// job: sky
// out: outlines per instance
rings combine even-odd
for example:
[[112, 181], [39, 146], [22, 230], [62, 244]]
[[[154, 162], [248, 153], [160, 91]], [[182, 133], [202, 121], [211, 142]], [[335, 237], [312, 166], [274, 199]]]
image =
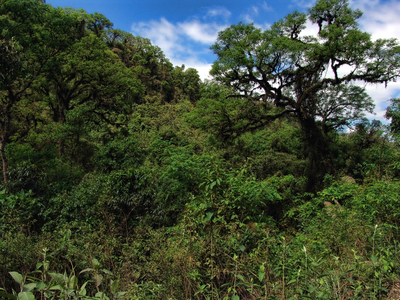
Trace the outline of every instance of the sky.
[[[283, 0], [277, 1], [265, 0], [134, 0], [49, 0], [45, 2], [55, 7], [71, 7], [84, 10], [89, 13], [97, 12], [103, 14], [114, 24], [114, 28], [123, 30], [139, 36], [149, 38], [153, 45], [159, 46], [170, 61], [175, 65], [196, 68], [202, 79], [207, 79], [210, 68], [216, 57], [209, 48], [216, 40], [218, 32], [229, 26], [240, 22], [253, 23], [260, 28], [267, 29], [274, 23], [295, 10], [305, 12], [314, 5], [315, 0]], [[360, 28], [372, 35], [372, 39], [385, 38], [397, 38], [400, 42], [400, 0], [350, 0], [350, 7], [361, 9], [363, 15], [359, 20]], [[389, 103], [389, 98], [400, 97], [400, 80], [395, 83], [389, 83], [386, 88], [384, 84], [374, 85], [367, 85], [366, 90], [373, 99], [376, 105], [375, 114], [367, 117], [384, 121], [385, 110]], [[312, 32], [316, 29], [310, 25], [306, 32]]]

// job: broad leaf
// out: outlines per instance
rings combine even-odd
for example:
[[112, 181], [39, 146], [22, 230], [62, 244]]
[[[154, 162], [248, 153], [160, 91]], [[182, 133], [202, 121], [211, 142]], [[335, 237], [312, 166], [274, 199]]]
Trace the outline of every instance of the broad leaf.
[[115, 298], [119, 298], [125, 295], [127, 292], [118, 292], [115, 294]]
[[114, 280], [116, 281], [111, 280], [110, 285], [110, 289], [112, 294], [114, 295], [116, 294], [119, 287], [119, 280]]
[[68, 288], [71, 289], [75, 289], [78, 283], [78, 279], [74, 274], [68, 281]]
[[21, 286], [23, 281], [23, 277], [20, 273], [16, 272], [9, 272], [9, 273], [17, 283]]
[[35, 298], [33, 294], [34, 293], [28, 292], [20, 292], [17, 299], [20, 300], [35, 300]]
[[52, 273], [50, 272], [49, 274], [54, 281], [58, 284], [60, 285], [64, 285], [65, 284], [64, 275], [56, 273]]
[[112, 275], [114, 274], [110, 271], [106, 269], [101, 269], [101, 271], [107, 274]]
[[99, 292], [97, 293], [96, 293], [95, 297], [100, 299], [109, 300], [109, 296], [108, 298], [104, 293], [105, 292]]
[[36, 287], [37, 291], [40, 291], [46, 288], [46, 284], [43, 282], [38, 282], [37, 284], [36, 282]]
[[103, 276], [99, 274], [95, 274], [94, 277], [95, 283], [97, 288], [102, 282], [103, 278]]
[[37, 283], [30, 283], [25, 285], [24, 286], [22, 292], [29, 292], [36, 288], [37, 287]]
[[99, 269], [100, 268], [100, 264], [98, 260], [95, 258], [92, 259], [93, 268], [95, 269]]

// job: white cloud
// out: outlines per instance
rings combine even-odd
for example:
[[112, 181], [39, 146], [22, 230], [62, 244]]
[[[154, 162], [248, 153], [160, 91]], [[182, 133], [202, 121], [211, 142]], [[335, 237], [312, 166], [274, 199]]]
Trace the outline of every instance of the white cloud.
[[207, 79], [211, 79], [211, 77], [209, 74], [212, 64], [207, 62], [202, 61], [195, 57], [193, 57], [185, 60], [181, 60], [177, 59], [172, 62], [174, 65], [182, 66], [180, 65], [184, 64], [186, 69], [189, 68], [193, 68], [197, 70], [201, 79], [203, 80]]
[[205, 17], [213, 17], [222, 16], [224, 18], [228, 18], [231, 14], [231, 12], [224, 7], [215, 7], [217, 8], [213, 8], [209, 9]]
[[245, 23], [254, 23], [254, 17], [258, 15], [259, 13], [259, 7], [254, 5], [247, 8], [247, 12], [241, 15], [241, 17]]
[[242, 15], [241, 16], [241, 17], [244, 23], [254, 23], [254, 21], [253, 17], [252, 17], [248, 14], [244, 14]]
[[254, 26], [258, 28], [260, 28], [264, 30], [269, 30], [271, 28], [272, 24], [270, 23], [265, 22], [264, 24], [255, 23]]
[[259, 8], [256, 6], [252, 6], [250, 9], [251, 13], [255, 15], [258, 15], [259, 11]]
[[197, 20], [193, 20], [188, 22], [178, 23], [178, 27], [182, 33], [194, 41], [199, 42], [205, 44], [211, 44], [215, 42], [218, 36], [218, 32], [225, 28], [226, 26], [222, 26], [215, 23], [202, 23]]
[[254, 19], [249, 15], [251, 14], [243, 14], [241, 17], [245, 23], [254, 23]]
[[308, 8], [312, 7], [315, 3], [317, 1], [313, 0], [292, 0], [293, 5], [289, 5], [289, 8], [293, 8], [293, 6], [303, 8]]
[[304, 37], [307, 36], [317, 36], [318, 34], [319, 29], [318, 24], [314, 24], [309, 20], [307, 20], [306, 24], [306, 28], [301, 32], [300, 36]]
[[195, 20], [174, 24], [162, 17], [159, 21], [153, 20], [146, 23], [142, 22], [133, 24], [131, 28], [133, 33], [150, 39], [154, 45], [159, 46], [168, 57], [173, 57], [181, 52], [187, 53], [195, 50], [194, 49], [190, 50], [186, 45], [189, 40], [206, 45], [210, 45], [216, 41], [219, 32], [228, 26], [224, 25], [220, 25], [216, 23], [203, 23], [197, 20]]
[[[376, 0], [352, 0], [350, 3], [353, 8], [358, 8], [363, 12], [363, 16], [360, 18], [359, 23], [362, 30], [371, 33], [373, 41], [380, 38], [397, 38], [400, 43], [400, 2], [397, 0], [391, 0], [387, 2]], [[373, 98], [376, 105], [376, 116], [367, 116], [369, 117], [385, 121], [384, 115], [386, 111], [386, 107], [390, 104], [388, 100], [393, 97], [398, 97], [400, 92], [400, 81], [388, 83], [386, 88], [384, 84], [368, 85], [366, 89], [369, 95]]]
[[264, 1], [262, 5], [261, 6], [263, 10], [268, 11], [273, 11], [273, 8], [270, 6]]
[[263, 23], [265, 24], [256, 23], [254, 18], [258, 16], [261, 9], [265, 11], [273, 11], [273, 8], [271, 7], [264, 1], [261, 5], [255, 5], [248, 7], [247, 12], [241, 15], [242, 21], [244, 21], [244, 23], [254, 23], [254, 26], [265, 30], [270, 28], [271, 24], [267, 22]]
[[171, 23], [164, 18], [162, 18], [158, 21], [153, 20], [146, 23], [144, 22], [134, 23], [131, 27], [132, 32], [137, 35], [151, 39], [152, 44], [160, 47], [168, 58], [172, 57], [176, 51], [184, 51], [185, 49], [184, 45], [179, 42], [180, 38], [178, 33], [177, 26]]
[[376, 106], [375, 111], [376, 115], [368, 115], [368, 118], [381, 120], [382, 121], [387, 122], [384, 116], [386, 112], [386, 107], [390, 104], [388, 100], [394, 97], [398, 96], [400, 89], [400, 82], [392, 82], [388, 84], [386, 88], [384, 84], [376, 84], [374, 85], [370, 84], [366, 86], [366, 90], [368, 94], [372, 97]]
[[362, 29], [372, 34], [372, 39], [385, 38], [395, 38], [400, 39], [400, 2], [397, 0], [393, 0], [386, 2], [375, 0], [353, 0], [350, 5], [354, 8], [359, 8], [363, 12], [363, 16], [360, 18], [359, 23]]
[[[154, 20], [147, 22], [134, 23], [131, 27], [132, 32], [137, 35], [145, 37], [150, 39], [153, 45], [159, 46], [162, 50], [167, 58], [175, 65], [179, 66], [183, 64], [188, 68], [193, 68], [197, 69], [201, 78], [204, 79], [208, 78], [209, 71], [211, 68], [211, 64], [200, 57], [204, 54], [212, 54], [209, 48], [216, 40], [219, 32], [228, 26], [214, 22], [202, 22], [197, 19], [182, 22], [172, 23], [163, 17], [158, 20]], [[227, 15], [227, 11], [221, 9], [218, 11], [214, 9], [210, 14], [216, 17], [219, 13]]]

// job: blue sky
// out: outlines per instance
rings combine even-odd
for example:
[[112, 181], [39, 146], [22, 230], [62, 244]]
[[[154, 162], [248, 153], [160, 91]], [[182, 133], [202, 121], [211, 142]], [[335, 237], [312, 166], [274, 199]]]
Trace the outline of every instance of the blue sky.
[[[159, 46], [174, 65], [183, 65], [196, 68], [203, 79], [207, 77], [212, 62], [216, 59], [209, 48], [215, 41], [219, 31], [237, 22], [253, 23], [257, 26], [266, 29], [276, 21], [295, 10], [306, 12], [315, 2], [315, 0], [283, 0], [279, 1], [265, 0], [149, 0], [142, 1], [114, 0], [48, 0], [45, 2], [53, 6], [82, 8], [89, 13], [97, 12], [106, 16], [110, 21], [114, 23], [114, 27], [150, 39], [154, 45]], [[360, 9], [365, 13], [359, 22], [362, 29], [372, 34], [372, 39], [383, 38], [396, 38], [400, 40], [400, 0], [350, 0], [350, 6]], [[387, 88], [382, 85], [375, 85], [367, 86], [367, 91], [376, 102], [376, 114], [368, 117], [384, 120], [383, 116], [389, 99], [393, 97], [400, 97], [400, 82], [389, 84]], [[314, 29], [311, 25], [307, 30], [312, 33]]]

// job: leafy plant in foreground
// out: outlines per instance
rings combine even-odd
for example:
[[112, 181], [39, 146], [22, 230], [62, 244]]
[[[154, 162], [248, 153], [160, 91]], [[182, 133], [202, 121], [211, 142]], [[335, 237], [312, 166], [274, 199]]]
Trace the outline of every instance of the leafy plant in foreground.
[[[47, 247], [43, 251], [43, 261], [36, 264], [36, 269], [25, 276], [17, 272], [8, 272], [19, 286], [21, 291], [17, 292], [13, 290], [12, 294], [7, 293], [0, 290], [0, 296], [13, 300], [35, 300], [35, 295], [40, 295], [40, 299], [47, 299], [51, 300], [56, 299], [92, 299], [111, 300], [104, 292], [98, 288], [103, 281], [103, 277], [100, 272], [112, 275], [111, 272], [105, 269], [100, 269], [100, 265], [97, 259], [92, 259], [93, 268], [87, 268], [79, 273], [91, 272], [94, 280], [97, 292], [94, 297], [88, 295], [86, 287], [88, 283], [93, 282], [90, 280], [85, 282], [80, 286], [74, 270], [68, 275], [66, 271], [64, 274], [51, 272], [49, 270], [50, 264], [46, 257]], [[110, 280], [111, 299], [117, 299], [123, 296], [126, 292], [118, 292], [119, 284], [119, 280]]]

